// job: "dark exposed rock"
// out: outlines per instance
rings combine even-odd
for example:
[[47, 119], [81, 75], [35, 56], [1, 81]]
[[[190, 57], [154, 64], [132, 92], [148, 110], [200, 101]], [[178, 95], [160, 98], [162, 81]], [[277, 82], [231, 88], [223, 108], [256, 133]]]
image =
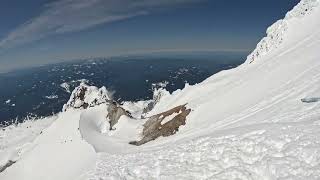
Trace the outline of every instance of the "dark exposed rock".
[[78, 98], [82, 101], [84, 101], [84, 98], [88, 88], [84, 86], [80, 86], [79, 88], [79, 92], [77, 93], [76, 94], [74, 98]]
[[310, 98], [305, 98], [301, 99], [302, 102], [307, 103], [311, 103], [320, 102], [320, 97], [314, 97]]
[[5, 170], [11, 166], [15, 163], [17, 162], [15, 161], [9, 160], [5, 165], [1, 167], [0, 165], [0, 173], [1, 173]]
[[155, 85], [152, 89], [153, 91], [154, 92], [152, 101], [143, 109], [143, 114], [145, 114], [151, 111], [160, 100], [166, 93], [167, 93], [169, 92], [165, 90], [163, 86], [158, 87], [158, 86]]
[[[148, 142], [156, 139], [161, 136], [165, 137], [170, 136], [176, 133], [181, 125], [185, 125], [186, 117], [190, 114], [191, 110], [186, 108], [185, 105], [181, 105], [162, 113], [153, 116], [149, 118], [149, 120], [144, 124], [144, 128], [142, 134], [143, 138], [141, 139], [142, 140], [129, 142], [129, 144], [135, 145], [139, 146]], [[178, 114], [168, 121], [164, 123], [162, 123], [164, 119], [175, 113]]]
[[115, 102], [110, 103], [108, 106], [108, 114], [107, 119], [108, 117], [110, 125], [110, 129], [111, 131], [116, 123], [117, 125], [119, 118], [120, 120], [120, 117], [124, 115], [129, 117], [132, 118], [131, 113], [123, 108], [119, 106], [119, 104], [118, 103], [114, 101]]
[[98, 88], [93, 86], [89, 86], [81, 82], [80, 86], [76, 87], [72, 93], [68, 102], [64, 105], [63, 110], [64, 111], [71, 108], [79, 109], [82, 108], [84, 109], [108, 102], [112, 102], [110, 96], [107, 94], [110, 94], [105, 87], [103, 87], [99, 89]]
[[148, 102], [148, 105], [144, 108], [142, 113], [144, 114], [149, 112], [154, 108], [155, 104], [154, 100], [153, 102], [152, 100], [149, 104]]

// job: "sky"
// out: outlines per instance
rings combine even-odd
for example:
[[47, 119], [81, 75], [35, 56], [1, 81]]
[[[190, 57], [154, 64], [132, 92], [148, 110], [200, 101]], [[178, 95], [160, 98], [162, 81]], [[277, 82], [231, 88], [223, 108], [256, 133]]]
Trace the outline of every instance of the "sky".
[[0, 5], [0, 72], [9, 71], [26, 67], [90, 57], [105, 57], [130, 54], [175, 51], [187, 52], [198, 51], [252, 51], [257, 43], [265, 34], [266, 28], [279, 19], [284, 17], [287, 11], [293, 8], [300, 0], [27, 0], [1, 0]]

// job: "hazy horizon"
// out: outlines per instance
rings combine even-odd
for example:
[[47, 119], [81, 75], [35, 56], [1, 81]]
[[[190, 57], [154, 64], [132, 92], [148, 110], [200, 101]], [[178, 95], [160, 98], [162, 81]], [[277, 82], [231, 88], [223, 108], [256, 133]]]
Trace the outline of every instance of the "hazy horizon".
[[148, 53], [164, 51], [175, 51], [179, 50], [190, 51], [250, 51], [254, 49], [257, 43], [265, 34], [265, 29], [277, 20], [283, 18], [288, 10], [292, 9], [297, 4], [298, 0], [287, 0], [279, 1], [275, 0], [265, 1], [246, 0], [242, 1], [220, 0], [151, 0], [147, 1], [141, 0], [134, 1], [126, 0], [98, 0], [94, 1], [80, 0], [32, 0], [28, 1], [10, 0], [3, 0], [0, 9], [0, 56], [0, 71], [10, 71], [16, 69], [77, 59], [95, 57], [106, 57], [140, 53]]
[[[249, 51], [244, 50], [236, 51], [228, 51], [200, 50], [193, 51], [189, 50], [189, 51], [184, 50], [184, 51], [180, 50], [174, 51], [170, 50], [172, 51], [161, 51], [139, 52], [135, 52], [124, 54], [113, 55], [107, 56], [93, 57], [95, 56], [87, 57], [74, 58], [66, 59], [55, 59], [54, 61], [50, 62], [45, 62], [42, 64], [31, 64], [23, 66], [24, 65], [19, 64], [19, 66], [13, 65], [13, 67], [12, 68], [8, 67], [4, 67], [0, 66], [0, 74], [8, 73], [21, 70], [40, 67], [62, 63], [74, 63], [88, 60], [99, 59], [103, 59], [108, 60], [106, 59], [129, 58], [138, 58], [136, 57], [145, 58], [151, 57], [166, 58], [170, 58], [174, 59], [177, 56], [181, 57], [182, 56], [187, 58], [187, 57], [192, 55], [195, 56], [201, 56], [208, 55], [212, 57], [218, 54], [225, 54], [226, 56], [232, 54], [230, 55], [236, 54], [240, 56], [240, 54], [245, 56], [249, 54], [251, 52]], [[239, 61], [244, 61], [244, 59], [239, 59]], [[214, 60], [216, 59], [211, 59]]]

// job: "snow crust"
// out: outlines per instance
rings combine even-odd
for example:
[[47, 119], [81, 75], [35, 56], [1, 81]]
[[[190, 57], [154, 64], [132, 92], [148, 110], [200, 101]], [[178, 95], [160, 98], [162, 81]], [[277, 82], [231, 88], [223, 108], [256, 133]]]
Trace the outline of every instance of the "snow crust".
[[110, 179], [207, 179], [226, 179], [230, 180], [243, 179], [255, 179], [259, 180], [278, 179], [320, 179], [320, 143], [318, 138], [320, 134], [319, 123], [320, 121], [308, 121], [310, 122], [274, 124], [260, 124], [257, 126], [249, 126], [226, 130], [218, 135], [198, 138], [176, 145], [148, 152], [138, 152], [124, 155], [100, 154], [94, 171], [88, 172], [86, 178], [91, 180]]
[[[133, 118], [121, 117], [114, 131], [110, 131], [106, 122], [108, 93], [105, 88], [101, 89], [83, 84], [80, 86], [88, 89], [81, 101], [78, 87], [72, 94], [70, 100], [56, 119], [36, 137], [19, 141], [19, 147], [27, 146], [30, 148], [21, 148], [22, 153], [14, 164], [0, 174], [0, 180], [29, 180], [114, 179], [267, 179], [320, 179], [320, 101], [318, 101], [320, 89], [320, 15], [319, 0], [302, 0], [285, 18], [268, 29], [268, 36], [248, 58], [246, 63], [234, 69], [221, 72], [196, 85], [191, 86], [187, 84], [184, 89], [175, 91], [171, 94], [163, 89], [156, 92], [153, 101], [127, 102], [122, 106], [133, 112]], [[138, 147], [130, 145], [127, 142], [139, 139], [143, 124], [147, 118], [184, 104], [192, 110], [186, 121], [186, 125], [179, 128], [179, 132], [173, 136], [160, 138]], [[17, 146], [6, 143], [1, 152], [15, 152]], [[10, 142], [14, 136], [2, 136], [1, 142]], [[150, 111], [143, 111], [150, 102], [154, 102]], [[85, 102], [89, 105], [87, 109], [80, 108]]]

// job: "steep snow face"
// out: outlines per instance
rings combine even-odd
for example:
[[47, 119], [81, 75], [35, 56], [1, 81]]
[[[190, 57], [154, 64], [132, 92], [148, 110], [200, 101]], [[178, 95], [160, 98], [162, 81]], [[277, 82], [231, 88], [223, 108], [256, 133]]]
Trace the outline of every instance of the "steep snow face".
[[86, 109], [88, 107], [92, 107], [100, 104], [105, 103], [111, 100], [111, 93], [107, 91], [108, 90], [104, 87], [103, 87], [99, 89], [97, 87], [93, 86], [89, 86], [84, 83], [81, 83], [72, 93], [69, 100], [63, 107], [63, 111], [65, 111], [70, 108], [82, 108]]
[[246, 61], [247, 63], [251, 63], [256, 60], [266, 55], [267, 53], [272, 51], [282, 45], [283, 41], [285, 41], [288, 28], [294, 28], [289, 25], [291, 21], [294, 21], [299, 18], [302, 18], [307, 15], [311, 14], [314, 9], [318, 6], [320, 1], [318, 0], [302, 0], [301, 2], [290, 11], [286, 14], [285, 18], [281, 20], [279, 20], [267, 29], [266, 34], [267, 32], [267, 36], [262, 39], [257, 45], [256, 49], [248, 56]]

